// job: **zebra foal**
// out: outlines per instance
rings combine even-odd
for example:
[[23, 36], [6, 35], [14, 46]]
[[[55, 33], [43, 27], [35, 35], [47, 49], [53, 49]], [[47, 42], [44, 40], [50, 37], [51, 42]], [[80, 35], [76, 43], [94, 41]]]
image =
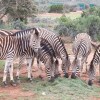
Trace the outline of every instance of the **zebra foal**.
[[[76, 78], [77, 70], [78, 69], [80, 69], [80, 75], [81, 77], [83, 66], [83, 64], [86, 63], [87, 64], [87, 58], [91, 51], [91, 40], [90, 36], [86, 33], [81, 33], [77, 35], [76, 35], [74, 43], [73, 41], [72, 49], [73, 53], [75, 56], [75, 58], [72, 63], [72, 73], [71, 78]], [[87, 70], [87, 65], [86, 66], [86, 72]]]

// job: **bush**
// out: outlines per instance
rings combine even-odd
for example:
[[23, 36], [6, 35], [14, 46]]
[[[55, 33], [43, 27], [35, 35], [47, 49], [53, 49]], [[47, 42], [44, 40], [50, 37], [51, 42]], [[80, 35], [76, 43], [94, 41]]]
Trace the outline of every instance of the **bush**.
[[86, 32], [87, 33], [95, 40], [100, 40], [100, 19], [99, 14], [100, 11], [98, 11], [98, 13], [96, 13], [98, 9], [96, 8], [94, 8], [97, 10], [93, 10], [95, 9], [93, 8], [90, 10], [89, 11], [89, 12], [93, 12], [91, 11], [95, 12], [94, 16], [93, 14], [91, 15], [87, 15], [87, 16], [86, 18], [86, 14], [83, 16], [79, 18], [72, 20], [69, 18], [68, 18], [64, 15], [61, 16], [58, 20], [58, 24], [55, 28], [55, 29], [58, 33], [59, 35], [64, 36], [71, 36], [73, 37], [78, 33]]
[[75, 36], [77, 34], [76, 27], [77, 26], [73, 23], [73, 19], [72, 21], [69, 17], [68, 19], [65, 15], [63, 15], [58, 19], [58, 23], [60, 23], [55, 27], [55, 31], [56, 29], [58, 33], [60, 36], [66, 35], [64, 36]]
[[63, 5], [51, 5], [50, 8], [49, 13], [62, 13], [63, 11]]
[[27, 29], [26, 28], [26, 27], [24, 23], [25, 22], [23, 22], [18, 19], [19, 20], [13, 21], [12, 25], [14, 29], [21, 30]]

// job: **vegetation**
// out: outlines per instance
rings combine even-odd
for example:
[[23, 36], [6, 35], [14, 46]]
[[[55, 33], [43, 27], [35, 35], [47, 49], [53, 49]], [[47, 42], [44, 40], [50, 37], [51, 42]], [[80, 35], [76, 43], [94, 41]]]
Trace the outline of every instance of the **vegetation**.
[[[95, 86], [91, 86], [93, 87], [86, 85], [88, 84], [83, 81], [79, 79], [74, 79], [76, 80], [71, 79], [61, 78], [61, 77], [55, 80], [56, 81], [52, 83], [45, 81], [47, 80], [43, 81], [42, 80], [37, 78], [38, 79], [34, 79], [32, 83], [27, 82], [25, 77], [21, 77], [21, 86], [20, 84], [21, 89], [24, 93], [29, 91], [30, 92], [34, 94], [33, 96], [21, 96], [23, 97], [19, 96], [15, 98], [18, 100], [34, 100], [32, 99], [37, 100], [77, 100], [75, 99], [80, 100], [91, 100], [92, 97], [100, 99], [100, 94], [99, 96], [100, 90], [100, 88], [99, 88]], [[10, 96], [9, 95], [9, 93], [2, 95], [2, 93], [0, 93], [1, 95], [0, 97], [3, 99], [12, 100]], [[7, 99], [8, 97], [9, 96], [9, 99]]]
[[51, 5], [50, 8], [49, 13], [55, 13], [53, 12], [58, 13], [62, 13], [63, 11], [63, 5]]
[[35, 12], [36, 14], [36, 7], [33, 2], [34, 1], [28, 0], [1, 0], [0, 2], [0, 6], [4, 8], [1, 8], [0, 12], [1, 10], [1, 16], [2, 14], [1, 18], [5, 16], [6, 15], [10, 16], [9, 17], [9, 19], [11, 19], [15, 20], [20, 19], [21, 21], [25, 21], [26, 22], [27, 21], [27, 17], [32, 16]]
[[69, 18], [68, 18], [64, 15], [61, 16], [58, 20], [58, 24], [55, 28], [55, 30], [57, 30], [60, 36], [61, 35], [65, 35], [74, 37], [77, 33], [86, 32], [95, 40], [100, 40], [100, 30], [99, 32], [100, 28], [100, 8], [96, 8], [94, 7], [89, 9], [85, 11], [84, 11], [80, 18], [75, 19], [73, 20]]

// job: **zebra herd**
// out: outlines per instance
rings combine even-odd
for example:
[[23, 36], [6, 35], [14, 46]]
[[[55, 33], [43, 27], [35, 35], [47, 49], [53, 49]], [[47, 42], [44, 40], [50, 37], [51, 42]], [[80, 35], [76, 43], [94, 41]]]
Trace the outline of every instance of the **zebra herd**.
[[[4, 30], [0, 30], [0, 60], [5, 60], [4, 73], [3, 78], [3, 82], [4, 86], [7, 86], [7, 82], [6, 80], [8, 72], [10, 73], [10, 77], [11, 85], [16, 86], [16, 84], [13, 77], [13, 63], [16, 58], [19, 58], [19, 63], [17, 67], [17, 71], [16, 76], [17, 80], [19, 80], [20, 70], [22, 64], [25, 58], [27, 61], [28, 74], [28, 78], [31, 82], [32, 78], [32, 66], [34, 62], [34, 58], [36, 57], [37, 59], [38, 65], [41, 66], [41, 62], [43, 62], [45, 66], [46, 70], [46, 73], [49, 81], [53, 82], [55, 78], [59, 76], [59, 72], [58, 67], [59, 67], [59, 63], [58, 59], [61, 59], [62, 63], [61, 66], [64, 76], [64, 77], [68, 78], [69, 76], [68, 71], [69, 73], [70, 66], [72, 67], [72, 71], [71, 78], [76, 78], [77, 69], [81, 70], [80, 76], [81, 76], [83, 67], [84, 62], [85, 63], [87, 64], [87, 59], [87, 58], [91, 51], [91, 46], [92, 42], [91, 38], [88, 34], [84, 33], [78, 34], [75, 38], [75, 42], [74, 40], [72, 50], [75, 57], [75, 58], [71, 64], [69, 56], [63, 42], [62, 42], [61, 38], [51, 31], [48, 30], [43, 28], [30, 28], [30, 29], [14, 32]], [[95, 51], [94, 56], [90, 64], [90, 66], [88, 71], [89, 79], [88, 84], [91, 85], [92, 85], [92, 80], [94, 79], [95, 69], [95, 65], [100, 63], [100, 46], [98, 46]], [[87, 66], [86, 64], [86, 72], [87, 70]]]

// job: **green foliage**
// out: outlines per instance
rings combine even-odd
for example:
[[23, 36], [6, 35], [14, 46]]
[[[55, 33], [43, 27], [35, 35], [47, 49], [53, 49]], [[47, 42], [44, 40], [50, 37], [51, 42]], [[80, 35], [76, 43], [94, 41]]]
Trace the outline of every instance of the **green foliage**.
[[68, 19], [65, 15], [63, 15], [59, 18], [58, 19], [58, 23], [59, 23], [55, 28], [55, 30], [57, 30], [59, 35], [61, 35], [72, 36], [76, 34], [76, 27], [74, 23], [73, 24], [73, 19], [72, 21], [69, 17]]
[[51, 5], [50, 8], [49, 13], [55, 12], [56, 13], [62, 13], [63, 11], [63, 5]]
[[32, 16], [35, 12], [36, 13], [37, 10], [35, 4], [34, 6], [34, 2], [30, 0], [12, 0], [14, 1], [10, 0], [3, 0], [5, 1], [2, 0], [3, 4], [3, 5], [5, 8], [5, 13], [9, 15], [11, 19], [12, 18], [14, 20], [17, 18], [24, 19], [22, 21], [27, 19], [28, 16]]
[[94, 8], [91, 8], [87, 10], [85, 10], [82, 14], [80, 18], [75, 18], [77, 19], [72, 20], [69, 18], [68, 18], [64, 15], [59, 18], [58, 19], [58, 24], [55, 28], [55, 30], [57, 30], [60, 36], [61, 35], [65, 35], [74, 37], [77, 33], [87, 32], [94, 40], [99, 40], [100, 30], [100, 8], [92, 7]]
[[25, 22], [20, 21], [20, 19], [17, 20], [12, 22], [12, 24], [13, 28], [18, 30], [22, 30], [26, 29], [26, 27], [24, 23]]
[[99, 35], [98, 37], [99, 33], [100, 35], [100, 7], [93, 7], [89, 9], [84, 11], [82, 15], [82, 18], [85, 18], [86, 22], [86, 25], [85, 23], [87, 30], [87, 31], [90, 35], [90, 37], [91, 35], [93, 39], [98, 40]]

